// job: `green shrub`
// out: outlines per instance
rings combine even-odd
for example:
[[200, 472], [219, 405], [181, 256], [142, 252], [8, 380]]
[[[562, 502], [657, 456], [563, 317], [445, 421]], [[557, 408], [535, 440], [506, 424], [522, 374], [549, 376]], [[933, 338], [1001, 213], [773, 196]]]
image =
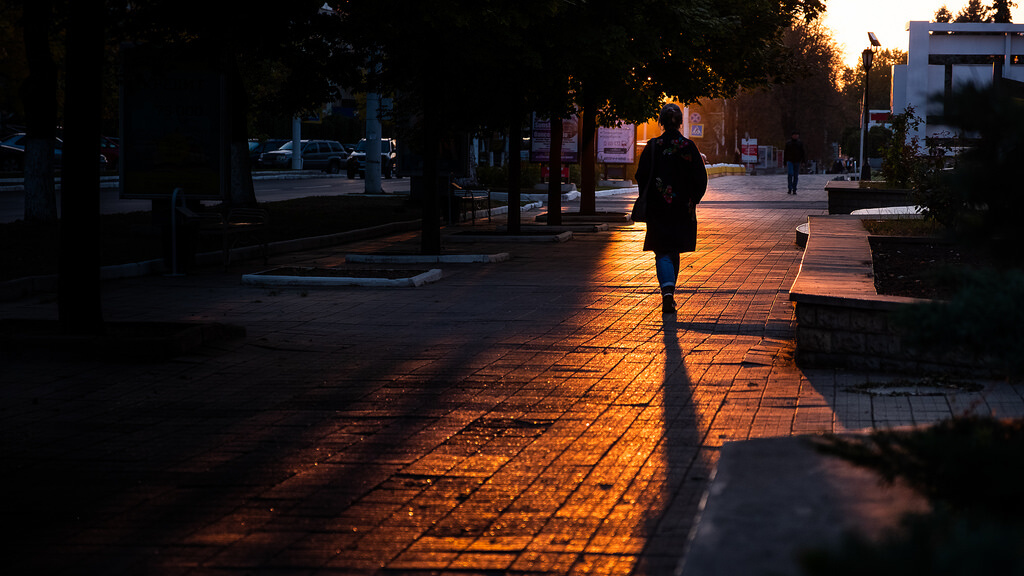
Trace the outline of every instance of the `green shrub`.
[[1018, 457], [1024, 453], [1024, 420], [1000, 420], [990, 417], [966, 416], [945, 420], [930, 427], [907, 430], [877, 430], [864, 437], [847, 438], [827, 435], [818, 444], [819, 449], [875, 471], [888, 483], [901, 479], [932, 502], [958, 514], [987, 514], [997, 518], [1021, 521], [1024, 510], [1024, 499], [1016, 496], [1024, 476], [1024, 461]]
[[892, 133], [891, 139], [881, 147], [882, 161], [881, 171], [884, 178], [889, 185], [900, 188], [914, 188], [920, 183], [928, 167], [926, 161], [919, 155], [919, 139], [915, 134], [921, 123], [921, 119], [914, 115], [914, 106], [908, 106], [903, 113], [893, 114], [890, 118]]
[[523, 162], [521, 170], [521, 184], [522, 188], [527, 189], [532, 188], [541, 182], [541, 165], [534, 163], [527, 163]]
[[941, 355], [948, 354], [967, 355], [979, 364], [985, 364], [1009, 375], [1020, 375], [1024, 369], [1024, 356], [1020, 352], [1024, 347], [1024, 305], [1024, 271], [1017, 269], [976, 269], [947, 274], [947, 281], [955, 283], [956, 288], [950, 302], [938, 301], [907, 306], [894, 313], [894, 324], [906, 345]]
[[476, 176], [478, 184], [486, 188], [503, 188], [507, 186], [507, 168], [504, 166], [497, 166], [479, 165], [476, 169]]
[[1024, 208], [1024, 194], [1020, 193], [1020, 162], [1024, 155], [1024, 103], [999, 87], [979, 88], [969, 85], [954, 94], [946, 104], [946, 120], [963, 135], [964, 151], [957, 157], [955, 169], [935, 171], [918, 187], [917, 200], [924, 208], [926, 217], [935, 219], [954, 231], [963, 240], [982, 244], [1003, 259], [1019, 264], [1024, 258], [1024, 227], [1019, 224]]
[[1019, 522], [999, 520], [986, 516], [982, 517], [954, 515], [943, 509], [930, 514], [916, 515], [905, 517], [897, 530], [883, 536], [879, 543], [858, 535], [847, 535], [837, 551], [814, 550], [805, 552], [799, 559], [805, 575], [812, 576], [881, 576], [932, 575], [947, 576], [1011, 575], [1024, 574], [1024, 529]]
[[[501, 166], [478, 165], [476, 170], [477, 178], [477, 183], [481, 186], [493, 189], [505, 189], [508, 185], [508, 164]], [[520, 183], [521, 189], [532, 189], [536, 184], [540, 182], [541, 165], [530, 163], [522, 162], [520, 172]]]
[[801, 558], [804, 573], [813, 576], [937, 574], [952, 576], [972, 576], [978, 574], [1024, 574], [1024, 500], [1018, 496], [1024, 467], [1019, 455], [1024, 452], [1024, 423], [1020, 420], [999, 420], [989, 417], [962, 417], [941, 422], [931, 427], [912, 430], [881, 430], [861, 438], [826, 437], [819, 444], [820, 450], [874, 470], [888, 483], [901, 478], [912, 488], [928, 497], [933, 509], [930, 513], [907, 515], [896, 530], [875, 543], [857, 535], [849, 535], [837, 549], [805, 551]]

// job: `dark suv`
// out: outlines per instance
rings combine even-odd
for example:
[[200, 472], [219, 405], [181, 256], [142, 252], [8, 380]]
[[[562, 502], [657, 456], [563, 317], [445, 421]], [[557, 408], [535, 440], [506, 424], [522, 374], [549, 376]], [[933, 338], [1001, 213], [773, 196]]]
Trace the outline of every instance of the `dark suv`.
[[[340, 143], [336, 141], [326, 140], [302, 140], [302, 169], [319, 169], [332, 174], [339, 174], [346, 161], [348, 155]], [[283, 169], [291, 168], [293, 141], [288, 141], [278, 149], [261, 154], [258, 162], [261, 167]]]
[[[398, 166], [397, 143], [395, 139], [381, 138], [381, 165], [382, 175], [386, 178], [398, 177]], [[346, 166], [348, 179], [355, 178], [357, 173], [361, 178], [365, 178], [366, 162], [366, 152], [367, 142], [365, 138], [359, 141], [354, 150], [349, 156]]]

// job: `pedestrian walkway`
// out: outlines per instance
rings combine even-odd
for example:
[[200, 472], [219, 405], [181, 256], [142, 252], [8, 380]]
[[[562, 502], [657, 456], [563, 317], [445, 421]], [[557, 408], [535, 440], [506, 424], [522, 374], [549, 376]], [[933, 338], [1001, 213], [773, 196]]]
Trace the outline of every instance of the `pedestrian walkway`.
[[[508, 262], [443, 266], [443, 280], [415, 288], [264, 288], [240, 285], [241, 274], [260, 270], [259, 263], [179, 277], [142, 277], [105, 283], [103, 308], [106, 320], [219, 322], [243, 326], [248, 334], [159, 364], [65, 359], [45, 352], [3, 356], [0, 407], [5, 517], [16, 533], [6, 539], [8, 573], [136, 575], [305, 574], [672, 574], [677, 570], [724, 443], [927, 423], [965, 411], [1024, 416], [1022, 396], [1009, 384], [989, 384], [981, 391], [917, 397], [863, 394], [855, 386], [887, 380], [885, 375], [801, 369], [793, 364], [794, 318], [788, 292], [801, 263], [793, 232], [809, 215], [827, 213], [823, 176], [802, 176], [798, 195], [787, 195], [783, 176], [713, 178], [700, 214], [699, 252], [684, 256], [675, 317], [662, 317], [652, 257], [642, 252], [643, 225], [620, 226], [557, 243], [449, 245], [447, 250], [511, 253]], [[339, 263], [345, 255], [419, 245], [416, 232], [276, 258], [274, 265]], [[0, 317], [55, 318], [56, 303], [46, 295], [0, 303]], [[598, 211], [628, 210], [633, 195], [599, 197]]]

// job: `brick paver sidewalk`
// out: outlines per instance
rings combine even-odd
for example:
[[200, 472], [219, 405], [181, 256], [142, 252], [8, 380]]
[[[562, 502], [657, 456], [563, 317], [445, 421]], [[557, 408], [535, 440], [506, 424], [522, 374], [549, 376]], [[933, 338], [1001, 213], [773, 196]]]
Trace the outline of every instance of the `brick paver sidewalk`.
[[[7, 523], [16, 533], [5, 540], [10, 574], [671, 574], [681, 557], [721, 444], [731, 440], [929, 422], [965, 408], [1011, 416], [1024, 412], [1020, 395], [1008, 384], [973, 393], [891, 397], [856, 393], [849, 387], [882, 376], [801, 370], [792, 363], [794, 314], [787, 293], [800, 265], [794, 227], [825, 210], [824, 177], [804, 176], [798, 196], [785, 195], [785, 176], [716, 178], [701, 209], [700, 251], [684, 257], [677, 318], [662, 318], [651, 256], [641, 252], [642, 225], [619, 227], [553, 244], [479, 244], [459, 250], [512, 253], [510, 262], [447, 266], [444, 280], [418, 288], [258, 288], [239, 285], [239, 270], [174, 278], [148, 277], [105, 284], [107, 320], [194, 320], [240, 324], [249, 336], [164, 363], [117, 363], [52, 359], [43, 354], [3, 358], [0, 413]], [[347, 252], [376, 250], [417, 237], [413, 234], [278, 259], [330, 262]], [[0, 316], [55, 316], [52, 297], [0, 303]], [[627, 209], [632, 195], [598, 200], [601, 210]]]

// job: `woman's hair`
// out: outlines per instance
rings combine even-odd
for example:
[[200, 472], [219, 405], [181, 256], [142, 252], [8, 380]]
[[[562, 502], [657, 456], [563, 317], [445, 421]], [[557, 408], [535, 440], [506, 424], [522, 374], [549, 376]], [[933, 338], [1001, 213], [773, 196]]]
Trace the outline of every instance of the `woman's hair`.
[[678, 105], [669, 103], [663, 106], [659, 115], [658, 123], [666, 129], [678, 129], [682, 123], [682, 112]]

